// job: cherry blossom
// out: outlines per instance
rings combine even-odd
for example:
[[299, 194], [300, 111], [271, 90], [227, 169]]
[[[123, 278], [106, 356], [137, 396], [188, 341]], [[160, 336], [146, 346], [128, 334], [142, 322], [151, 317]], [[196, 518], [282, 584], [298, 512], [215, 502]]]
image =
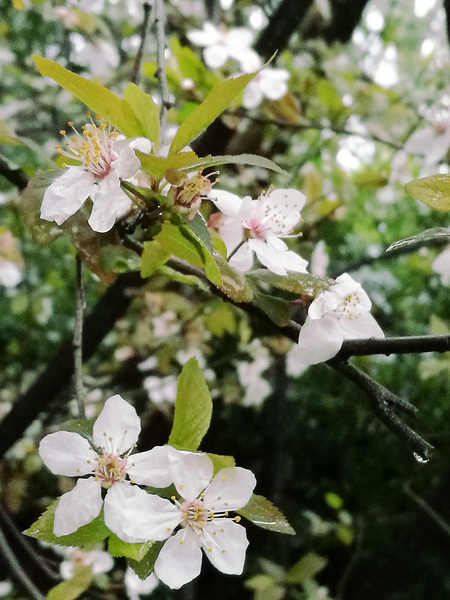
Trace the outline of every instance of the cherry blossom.
[[336, 283], [327, 290], [318, 295], [309, 307], [307, 319], [301, 329], [298, 342], [299, 347], [296, 355], [303, 365], [312, 365], [328, 360], [337, 354], [345, 339], [357, 339], [374, 337], [379, 338], [384, 337], [384, 333], [370, 312], [371, 302], [368, 296], [359, 283], [353, 280], [349, 274], [345, 273], [336, 279]]
[[450, 246], [447, 246], [434, 260], [432, 264], [433, 271], [437, 273], [441, 276], [441, 280], [443, 285], [450, 285]]
[[241, 198], [229, 192], [213, 189], [210, 194], [210, 198], [224, 215], [219, 218], [215, 217], [213, 223], [225, 243], [228, 253], [232, 255], [229, 263], [238, 270], [247, 271], [252, 267], [254, 252], [260, 262], [273, 272], [280, 275], [287, 275], [287, 271], [306, 272], [307, 262], [294, 252], [290, 251], [287, 246], [280, 238], [289, 236], [293, 228], [300, 220], [300, 212], [306, 201], [306, 197], [299, 191], [292, 189], [281, 189], [270, 191], [264, 194], [257, 200], [252, 200], [249, 196]]
[[166, 540], [155, 562], [154, 571], [158, 578], [171, 588], [178, 589], [199, 575], [202, 561], [202, 549], [213, 565], [225, 574], [242, 574], [248, 542], [244, 527], [238, 524], [240, 517], [230, 518], [229, 513], [245, 506], [249, 501], [256, 483], [253, 473], [247, 469], [236, 467], [223, 468], [213, 477], [214, 467], [209, 457], [205, 454], [169, 449], [170, 475], [178, 494], [170, 500], [139, 490], [138, 494], [126, 502], [123, 513], [124, 531], [130, 540], [141, 541], [149, 539], [157, 541]]
[[[121, 179], [131, 179], [140, 168], [140, 160], [136, 157], [134, 148], [149, 153], [152, 143], [145, 138], [123, 139], [117, 131], [110, 131], [105, 122], [98, 125], [91, 123], [83, 126], [81, 135], [74, 129], [75, 135], [66, 139], [66, 149], [57, 147], [59, 153], [82, 164], [72, 165], [46, 189], [41, 207], [41, 219], [53, 221], [60, 225], [79, 210], [89, 196], [94, 206], [88, 221], [93, 230], [100, 233], [108, 231], [114, 226], [116, 220], [128, 211], [132, 205], [132, 201], [121, 188]], [[62, 135], [67, 135], [63, 129]], [[73, 122], [68, 123], [73, 127]]]
[[[130, 455], [136, 444], [140, 429], [140, 420], [134, 408], [119, 395], [114, 395], [108, 399], [93, 426], [92, 445], [86, 438], [75, 432], [62, 431], [49, 434], [42, 439], [39, 448], [39, 453], [44, 463], [54, 474], [79, 478], [74, 488], [61, 496], [55, 511], [53, 532], [58, 536], [71, 534], [97, 517], [103, 505], [105, 524], [124, 541], [128, 541], [122, 527], [121, 513], [123, 504], [140, 490], [135, 484], [165, 487], [171, 484], [168, 467], [168, 447], [156, 447], [149, 451]], [[107, 489], [105, 500], [102, 499], [102, 487]]]
[[130, 600], [139, 600], [141, 596], [147, 597], [159, 586], [159, 581], [153, 572], [146, 578], [142, 580], [132, 569], [131, 567], [128, 567], [125, 573], [124, 581], [127, 595]]
[[96, 549], [88, 551], [77, 547], [63, 547], [61, 550], [65, 558], [60, 565], [60, 573], [64, 580], [70, 579], [74, 576], [75, 566], [77, 565], [92, 566], [92, 575], [98, 575], [110, 571], [114, 565], [114, 559], [109, 553], [102, 550]]
[[[273, 68], [268, 66], [264, 68], [249, 82], [244, 91], [242, 99], [242, 105], [248, 109], [255, 108], [261, 103], [264, 98], [275, 101], [281, 99], [288, 91], [288, 86], [287, 81], [291, 75], [288, 70], [280, 68]], [[254, 68], [250, 70], [256, 70]]]

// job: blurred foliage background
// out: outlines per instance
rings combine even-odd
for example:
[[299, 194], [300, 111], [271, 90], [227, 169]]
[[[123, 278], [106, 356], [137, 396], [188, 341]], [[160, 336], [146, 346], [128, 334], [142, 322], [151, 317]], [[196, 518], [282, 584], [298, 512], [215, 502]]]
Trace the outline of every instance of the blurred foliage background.
[[[177, 376], [188, 358], [196, 354], [214, 396], [213, 424], [202, 446], [207, 451], [234, 455], [238, 464], [256, 472], [257, 492], [274, 500], [298, 532], [291, 538], [247, 526], [250, 543], [244, 577], [226, 577], [205, 563], [201, 577], [177, 593], [160, 585], [151, 595], [158, 599], [184, 598], [342, 600], [444, 600], [450, 596], [450, 476], [450, 360], [449, 353], [359, 357], [353, 361], [384, 386], [419, 407], [418, 430], [438, 449], [433, 459], [424, 464], [376, 418], [361, 391], [323, 364], [298, 374], [288, 339], [260, 335], [260, 325], [238, 309], [163, 271], [144, 283], [130, 277], [121, 314], [107, 325], [108, 332], [84, 367], [89, 416], [95, 416], [108, 396], [118, 392], [135, 405], [144, 423], [140, 451], [166, 441], [171, 423]], [[168, 136], [219, 80], [240, 70], [231, 57], [219, 68], [209, 68], [203, 61], [202, 49], [189, 41], [189, 33], [209, 21], [224, 31], [241, 26], [254, 33], [254, 46], [265, 60], [279, 50], [268, 69], [287, 69], [289, 91], [278, 100], [266, 99], [249, 109], [238, 99], [197, 143], [204, 154], [254, 152], [273, 159], [289, 173], [289, 178], [255, 168], [222, 168], [219, 188], [254, 197], [270, 186], [299, 188], [308, 196], [300, 237], [289, 244], [312, 262], [314, 273], [336, 276], [348, 270], [364, 287], [373, 301], [373, 312], [387, 336], [449, 333], [449, 281], [433, 270], [433, 261], [443, 248], [427, 247], [405, 255], [384, 255], [385, 248], [394, 242], [432, 227], [449, 225], [447, 213], [438, 213], [408, 197], [402, 186], [415, 177], [449, 172], [450, 123], [449, 60], [446, 13], [439, 1], [258, 1], [172, 0], [165, 2], [169, 85], [174, 104], [169, 114]], [[24, 432], [17, 414], [15, 428], [0, 421], [0, 439], [11, 439], [0, 464], [1, 530], [0, 597], [15, 599], [34, 597], [11, 567], [11, 554], [42, 595], [58, 582], [59, 555], [20, 536], [52, 498], [68, 489], [68, 481], [52, 477], [36, 454], [38, 441], [52, 426], [76, 414], [72, 390], [66, 378], [50, 402], [32, 390], [39, 377], [62, 378], [57, 352], [74, 327], [75, 255], [65, 237], [40, 247], [32, 240], [19, 208], [25, 177], [52, 163], [61, 128], [70, 120], [82, 124], [86, 108], [51, 81], [39, 76], [30, 55], [41, 54], [120, 93], [133, 77], [144, 15], [144, 4], [138, 0], [30, 1], [19, 11], [7, 0], [0, 0], [0, 277], [0, 416], [4, 418], [27, 389], [38, 417]], [[123, 583], [124, 563], [119, 560], [107, 577], [103, 575], [82, 598], [133, 598]], [[146, 38], [139, 85], [158, 99], [155, 37]], [[86, 270], [87, 312], [91, 311], [109, 286]], [[7, 277], [5, 262], [16, 264], [16, 278]], [[205, 217], [213, 209], [204, 203]], [[53, 579], [42, 565], [52, 568]]]

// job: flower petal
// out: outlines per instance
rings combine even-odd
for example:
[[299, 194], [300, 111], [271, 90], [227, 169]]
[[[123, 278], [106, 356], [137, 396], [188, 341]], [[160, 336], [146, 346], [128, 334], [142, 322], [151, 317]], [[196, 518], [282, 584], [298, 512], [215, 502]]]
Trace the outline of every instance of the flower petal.
[[337, 320], [325, 317], [314, 320], [308, 316], [304, 324], [301, 329], [298, 342], [299, 348], [297, 355], [298, 359], [305, 365], [311, 365], [326, 361], [335, 356], [341, 347], [343, 342], [343, 334]]
[[125, 501], [122, 501], [118, 507], [120, 511], [121, 523], [121, 527], [127, 538], [141, 541], [148, 540], [165, 540], [172, 534], [175, 527], [180, 524], [183, 514], [180, 509], [167, 499], [146, 492], [136, 486], [130, 486], [134, 491], [132, 497]]
[[375, 338], [384, 338], [384, 333], [373, 316], [369, 312], [365, 312], [353, 318], [340, 318], [339, 323], [344, 339], [362, 339], [374, 337]]
[[216, 206], [221, 212], [227, 216], [232, 217], [236, 217], [240, 211], [242, 204], [242, 199], [238, 196], [227, 191], [213, 188], [209, 193], [208, 197]]
[[56, 536], [61, 536], [70, 534], [74, 532], [80, 527], [87, 524], [97, 517], [102, 507], [103, 501], [101, 495], [101, 483], [92, 476], [87, 479], [79, 479], [73, 489], [62, 496], [61, 497], [55, 510], [53, 531]]
[[248, 240], [249, 247], [256, 253], [258, 260], [272, 272], [283, 276], [287, 275], [287, 270], [298, 272], [307, 273], [307, 261], [295, 253], [289, 250], [283, 241], [273, 236], [269, 236], [266, 240], [252, 239]]
[[117, 171], [113, 171], [99, 183], [91, 196], [93, 203], [92, 211], [90, 216], [88, 222], [92, 229], [97, 232], [102, 233], [109, 231], [114, 225], [117, 217], [122, 215], [132, 207], [132, 202], [121, 188], [119, 177]]
[[117, 394], [107, 399], [102, 410], [94, 424], [93, 429], [93, 440], [95, 445], [100, 447], [109, 452], [123, 454], [134, 446], [138, 438], [141, 429], [140, 420], [134, 408], [119, 395]]
[[145, 148], [147, 152], [150, 152], [151, 146], [149, 148], [148, 144], [143, 141], [147, 138], [135, 138], [126, 140], [127, 143], [124, 143], [120, 151], [117, 159], [112, 162], [112, 167], [118, 176], [123, 179], [129, 179], [133, 177], [139, 169], [141, 165], [141, 163], [135, 153], [134, 148], [138, 149]]
[[207, 557], [214, 566], [223, 573], [239, 575], [243, 572], [246, 550], [249, 543], [246, 534], [245, 528], [237, 524], [231, 519], [221, 519], [208, 523], [204, 528], [203, 540], [207, 543], [206, 534], [210, 537], [211, 543], [204, 551]]
[[170, 446], [158, 446], [148, 451], [132, 455], [129, 460], [129, 465], [127, 468], [127, 472], [132, 482], [141, 485], [146, 485], [158, 488], [163, 488], [167, 487], [173, 483], [170, 468], [169, 452], [171, 451]]
[[213, 475], [214, 469], [212, 461], [206, 454], [182, 451], [171, 448], [170, 457], [172, 480], [178, 492], [184, 499], [189, 500], [196, 499], [199, 495], [211, 481]]
[[202, 554], [198, 541], [198, 536], [189, 528], [179, 530], [176, 535], [168, 539], [162, 548], [155, 563], [154, 570], [157, 577], [167, 585], [173, 589], [178, 589], [199, 575], [201, 570]]
[[70, 477], [85, 475], [94, 471], [97, 455], [92, 449], [88, 441], [77, 433], [64, 431], [60, 431], [45, 436], [41, 441], [39, 447], [39, 453], [43, 461], [46, 465], [54, 474], [63, 475]]
[[208, 46], [204, 49], [203, 54], [204, 61], [207, 66], [211, 68], [218, 68], [222, 67], [229, 58], [229, 54], [227, 48], [222, 44], [216, 44]]
[[208, 510], [236, 510], [242, 508], [247, 504], [251, 497], [256, 484], [256, 480], [254, 475], [250, 470], [239, 467], [229, 467], [221, 469], [215, 476], [213, 480], [210, 484], [204, 491], [203, 498]]
[[67, 219], [78, 211], [95, 187], [95, 180], [93, 175], [81, 167], [74, 166], [68, 168], [66, 172], [54, 181], [46, 190], [44, 194], [40, 215], [42, 219], [56, 222], [59, 226]]

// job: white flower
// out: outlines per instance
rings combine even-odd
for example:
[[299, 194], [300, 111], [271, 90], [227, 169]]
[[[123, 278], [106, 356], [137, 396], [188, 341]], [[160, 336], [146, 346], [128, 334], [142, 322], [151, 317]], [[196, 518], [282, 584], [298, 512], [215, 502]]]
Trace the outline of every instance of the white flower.
[[445, 250], [440, 253], [434, 260], [432, 264], [432, 269], [441, 276], [441, 280], [443, 285], [450, 285], [450, 245]]
[[74, 569], [75, 565], [92, 566], [92, 574], [96, 575], [110, 571], [114, 565], [114, 559], [109, 553], [101, 550], [95, 550], [87, 551], [77, 547], [67, 547], [62, 551], [66, 559], [61, 562], [60, 569], [60, 573], [64, 580], [71, 579], [74, 575]]
[[249, 82], [244, 91], [242, 99], [242, 104], [245, 108], [250, 109], [257, 107], [261, 103], [264, 98], [275, 101], [281, 99], [288, 91], [288, 86], [287, 81], [290, 76], [289, 70], [278, 68], [265, 67]]
[[143, 137], [132, 140], [120, 139], [117, 131], [110, 131], [104, 122], [99, 127], [92, 123], [83, 126], [83, 135], [77, 134], [66, 140], [66, 149], [64, 150], [59, 146], [58, 151], [69, 158], [81, 161], [81, 165], [71, 166], [46, 189], [41, 208], [41, 218], [50, 221], [54, 221], [59, 225], [79, 210], [87, 198], [91, 198], [93, 205], [91, 214], [88, 222], [93, 230], [100, 233], [108, 231], [114, 226], [116, 220], [131, 208], [132, 203], [129, 197], [121, 188], [121, 179], [131, 179], [140, 168], [140, 162], [135, 153], [134, 148], [147, 152], [150, 152], [151, 142]]
[[256, 52], [250, 48], [254, 38], [254, 34], [249, 29], [243, 28], [233, 28], [228, 31], [219, 29], [210, 22], [204, 22], [202, 30], [193, 30], [187, 33], [188, 39], [194, 44], [204, 48], [203, 55], [205, 63], [209, 68], [219, 68], [223, 66], [230, 57], [239, 62], [242, 70], [246, 70], [243, 65], [254, 64], [259, 64], [258, 56]]
[[8, 288], [12, 287], [16, 287], [22, 280], [22, 270], [18, 264], [9, 260], [4, 260], [0, 259], [0, 284]]
[[[154, 571], [158, 578], [172, 588], [176, 590], [199, 575], [202, 561], [202, 549], [212, 564], [225, 574], [242, 574], [248, 542], [244, 528], [238, 524], [240, 517], [230, 518], [229, 513], [245, 506], [249, 501], [256, 483], [255, 477], [251, 471], [237, 467], [222, 468], [213, 478], [214, 465], [207, 455], [171, 449], [169, 454], [171, 478], [180, 497], [171, 501], [142, 491], [127, 502], [123, 516], [124, 530], [129, 538], [137, 541], [150, 540], [166, 540], [154, 565]], [[179, 531], [172, 535], [177, 526]]]
[[[168, 447], [156, 447], [151, 450], [130, 456], [130, 451], [135, 448], [140, 429], [140, 420], [134, 408], [119, 395], [114, 395], [107, 400], [93, 427], [93, 444], [77, 433], [64, 431], [52, 433], [44, 437], [39, 446], [39, 453], [44, 463], [54, 474], [80, 478], [73, 489], [61, 496], [55, 511], [53, 532], [58, 536], [68, 535], [97, 517], [103, 505], [105, 525], [125, 541], [128, 541], [122, 529], [121, 511], [124, 502], [141, 489], [129, 483], [159, 487], [165, 487], [171, 484], [168, 467]], [[102, 498], [102, 487], [108, 489], [104, 500]], [[131, 481], [126, 480], [127, 474]]]
[[225, 242], [228, 253], [232, 253], [240, 246], [230, 260], [230, 264], [238, 270], [247, 271], [252, 267], [254, 252], [260, 262], [273, 272], [280, 275], [286, 275], [288, 271], [306, 272], [307, 262], [294, 252], [290, 251], [284, 242], [279, 237], [288, 237], [293, 228], [300, 220], [300, 212], [306, 201], [306, 197], [299, 191], [292, 189], [280, 189], [269, 192], [263, 195], [257, 200], [253, 200], [248, 196], [242, 199], [229, 192], [213, 189], [210, 194], [210, 198], [226, 218], [214, 220], [219, 233]]
[[125, 573], [124, 581], [128, 598], [131, 600], [139, 600], [141, 595], [146, 596], [150, 595], [160, 583], [154, 573], [151, 573], [147, 578], [143, 580], [135, 573], [131, 567], [128, 567]]
[[299, 350], [296, 354], [299, 360], [305, 365], [317, 364], [330, 359], [338, 353], [345, 339], [360, 339], [373, 337], [380, 338], [384, 337], [384, 333], [370, 313], [371, 301], [359, 283], [353, 280], [348, 274], [344, 273], [336, 279], [336, 283], [328, 290], [321, 293], [310, 305], [307, 318], [301, 329], [298, 342]]

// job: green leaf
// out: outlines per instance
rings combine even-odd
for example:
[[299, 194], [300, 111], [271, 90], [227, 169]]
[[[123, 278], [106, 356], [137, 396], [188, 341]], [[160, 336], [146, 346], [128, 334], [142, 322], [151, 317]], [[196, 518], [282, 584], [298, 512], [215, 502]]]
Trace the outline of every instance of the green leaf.
[[146, 93], [134, 84], [130, 83], [124, 90], [123, 99], [124, 104], [130, 109], [139, 123], [143, 136], [148, 138], [154, 143], [156, 152], [159, 150], [160, 140], [159, 108], [155, 103], [150, 95]]
[[412, 252], [421, 248], [421, 247], [440, 246], [445, 244], [450, 241], [450, 228], [437, 227], [435, 228], [431, 228], [421, 233], [415, 235], [395, 242], [389, 246], [386, 250], [387, 253], [397, 253]]
[[285, 276], [278, 275], [264, 269], [258, 269], [247, 274], [248, 277], [256, 282], [264, 282], [283, 290], [315, 297], [335, 283], [332, 279], [325, 277], [317, 277], [312, 275], [292, 272]]
[[287, 571], [287, 582], [294, 584], [303, 584], [304, 582], [314, 578], [327, 564], [327, 559], [313, 552], [310, 552], [305, 555]]
[[164, 543], [165, 542], [149, 542], [150, 546], [143, 557], [140, 561], [129, 559], [129, 563], [132, 568], [138, 576], [142, 579], [147, 578], [153, 570], [154, 563]]
[[33, 54], [33, 59], [41, 74], [52, 78], [64, 88], [72, 93], [95, 112], [99, 114], [106, 120], [123, 132], [126, 136], [131, 137], [141, 135], [141, 125], [132, 112], [125, 111], [123, 101], [109, 90], [94, 82], [71, 72], [53, 61]]
[[61, 583], [52, 588], [48, 593], [45, 600], [76, 600], [84, 592], [88, 589], [92, 581], [92, 565], [74, 564], [74, 574], [72, 578]]
[[65, 431], [78, 433], [78, 434], [92, 442], [93, 429], [93, 425], [96, 419], [94, 418], [85, 418], [81, 419], [72, 419], [68, 421], [64, 422], [59, 425], [59, 431]]
[[325, 494], [325, 500], [328, 506], [332, 508], [337, 510], [341, 508], [343, 504], [343, 502], [342, 498], [338, 495], [332, 492], [329, 492]]
[[177, 448], [196, 452], [209, 427], [212, 413], [212, 402], [210, 393], [204, 377], [196, 359], [191, 357], [184, 366], [177, 382], [177, 395], [175, 404], [174, 419], [171, 433], [169, 437], [168, 443]]
[[255, 166], [262, 167], [286, 175], [289, 173], [282, 169], [271, 160], [261, 156], [252, 154], [241, 154], [239, 155], [223, 155], [211, 156], [211, 155], [201, 158], [196, 162], [185, 168], [185, 170], [192, 170], [200, 168], [204, 169], [204, 168], [226, 164], [233, 164]]
[[243, 508], [236, 512], [252, 522], [256, 525], [262, 528], [277, 532], [291, 535], [295, 535], [295, 531], [288, 522], [280, 510], [267, 499], [262, 496], [253, 494], [248, 504]]
[[4, 121], [0, 119], [0, 144], [9, 145], [17, 145], [21, 144], [21, 141], [7, 125]]
[[253, 289], [254, 297], [254, 301], [275, 324], [281, 327], [289, 325], [291, 317], [291, 307], [289, 302], [280, 298], [267, 294], [261, 292], [256, 289]]
[[227, 303], [218, 301], [221, 302], [210, 312], [205, 316], [205, 323], [209, 330], [216, 336], [221, 337], [226, 333], [235, 333], [237, 329], [237, 324], [234, 312], [231, 306]]
[[77, 529], [74, 533], [63, 536], [57, 536], [53, 533], [54, 513], [59, 500], [54, 500], [46, 510], [31, 527], [26, 530], [25, 534], [31, 537], [59, 545], [70, 546], [93, 547], [109, 536], [110, 532], [104, 523], [103, 510], [100, 513], [93, 521]]
[[219, 268], [222, 280], [222, 283], [218, 287], [231, 299], [236, 302], [250, 302], [253, 298], [253, 292], [247, 280], [245, 275], [233, 268], [219, 252], [215, 251], [213, 253], [215, 261]]
[[111, 532], [108, 542], [108, 551], [112, 556], [119, 557], [124, 556], [138, 561], [142, 560], [153, 543], [150, 541], [142, 543], [129, 543], [125, 542], [112, 533]]
[[223, 81], [215, 85], [204, 101], [182, 122], [172, 142], [169, 152], [170, 155], [176, 154], [200, 134], [213, 121], [224, 111], [231, 102], [258, 73], [254, 72]]
[[149, 277], [158, 269], [167, 262], [170, 257], [170, 253], [165, 250], [157, 240], [146, 242], [144, 242], [144, 250], [141, 257], [141, 276], [144, 278]]
[[406, 192], [414, 198], [424, 203], [434, 209], [442, 211], [450, 211], [450, 175], [438, 174], [411, 181], [405, 187]]
[[162, 179], [169, 168], [180, 169], [187, 168], [196, 162], [198, 162], [198, 157], [195, 152], [191, 151], [182, 152], [166, 157], [162, 157], [151, 154], [146, 154], [139, 151], [135, 151], [137, 156], [141, 162], [141, 167], [156, 179], [158, 180]]
[[140, 270], [141, 266], [141, 258], [132, 250], [121, 245], [108, 244], [100, 248], [99, 259], [100, 268], [105, 272], [121, 273]]
[[221, 455], [211, 453], [207, 453], [209, 457], [212, 461], [214, 465], [214, 475], [223, 468], [230, 467], [235, 467], [235, 460], [233, 456]]

